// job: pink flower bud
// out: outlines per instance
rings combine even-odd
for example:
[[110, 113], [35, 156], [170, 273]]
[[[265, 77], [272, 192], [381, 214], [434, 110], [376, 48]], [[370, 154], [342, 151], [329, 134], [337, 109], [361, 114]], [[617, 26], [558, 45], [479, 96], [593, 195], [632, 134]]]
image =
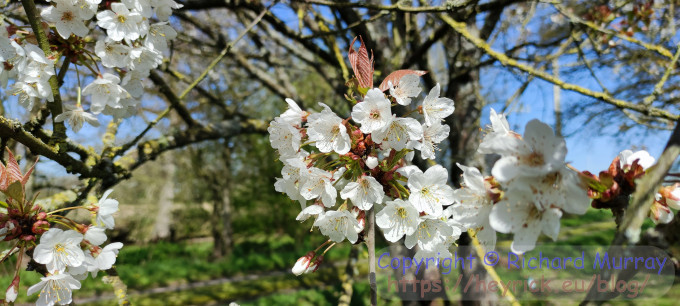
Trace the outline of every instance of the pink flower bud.
[[47, 221], [41, 220], [39, 220], [34, 223], [32, 227], [32, 232], [35, 234], [40, 235], [46, 232], [50, 229], [50, 225]]
[[298, 259], [292, 269], [293, 274], [298, 275], [298, 276], [304, 273], [309, 268], [311, 261], [314, 257], [315, 256], [315, 252], [314, 251], [310, 251], [304, 256]]

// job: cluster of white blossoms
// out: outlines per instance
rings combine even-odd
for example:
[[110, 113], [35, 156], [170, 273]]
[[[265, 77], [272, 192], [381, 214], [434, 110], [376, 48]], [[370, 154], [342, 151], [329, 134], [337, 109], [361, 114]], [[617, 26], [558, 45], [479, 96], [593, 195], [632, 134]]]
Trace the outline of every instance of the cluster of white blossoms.
[[[438, 144], [449, 136], [450, 128], [442, 121], [454, 112], [453, 100], [441, 97], [438, 83], [419, 103], [421, 71], [402, 70], [389, 75], [379, 88], [363, 88], [350, 82], [350, 92], [360, 92], [361, 98], [347, 97], [354, 105], [348, 118], [339, 116], [323, 103], [321, 112], [313, 113], [302, 110], [292, 99], [285, 99], [290, 108], [271, 122], [268, 129], [272, 147], [276, 148], [283, 163], [282, 178], [277, 178], [275, 189], [301, 204], [302, 210], [296, 218], [299, 222], [314, 218], [313, 228], [330, 239], [298, 260], [292, 270], [296, 275], [316, 271], [326, 252], [337, 243], [346, 240], [353, 244], [363, 241], [367, 212], [375, 209], [375, 222], [389, 242], [402, 241], [407, 248], [417, 247], [414, 258], [444, 258], [452, 256], [449, 249], [459, 238], [463, 231], [469, 231], [487, 251], [495, 248], [497, 232], [513, 234], [512, 251], [521, 254], [534, 249], [541, 232], [555, 241], [559, 233], [562, 214], [584, 214], [589, 207], [615, 209], [607, 203], [624, 192], [634, 191], [634, 182], [654, 161], [649, 154], [624, 152], [615, 160], [618, 167], [605, 180], [577, 170], [565, 161], [567, 151], [565, 139], [555, 134], [550, 126], [537, 120], [528, 121], [523, 136], [511, 130], [505, 116], [491, 109], [490, 124], [478, 149], [478, 153], [500, 156], [491, 169], [491, 176], [485, 177], [477, 168], [456, 164], [463, 171], [461, 187], [455, 190], [449, 185], [447, 169], [436, 163], [424, 171], [410, 163], [418, 150], [422, 159], [434, 159]], [[680, 207], [680, 188], [663, 187], [650, 214], [653, 219], [670, 221], [668, 207]], [[366, 83], [373, 75], [357, 68], [353, 62], [353, 69], [362, 73], [361, 81]], [[399, 116], [393, 113], [393, 106], [407, 114], [419, 114], [415, 117]], [[350, 61], [355, 60], [365, 49], [363, 43], [358, 56], [350, 49]], [[392, 84], [396, 74], [399, 78], [397, 84]], [[329, 245], [321, 255], [316, 252]]]
[[[48, 273], [40, 282], [27, 289], [28, 296], [39, 293], [36, 305], [52, 305], [57, 304], [66, 305], [72, 303], [72, 290], [79, 289], [81, 281], [87, 278], [89, 273], [94, 279], [98, 272], [112, 268], [115, 263], [117, 255], [123, 244], [119, 242], [112, 243], [102, 246], [107, 240], [105, 229], [113, 229], [114, 223], [113, 214], [118, 211], [118, 201], [107, 198], [113, 190], [108, 190], [98, 202], [88, 207], [95, 215], [91, 226], [80, 225], [74, 229], [63, 230], [58, 228], [51, 228], [42, 234], [33, 252], [33, 260], [40, 264], [44, 264]], [[17, 288], [10, 286], [5, 299], [9, 301], [11, 291], [16, 299]]]
[[[287, 99], [290, 108], [272, 121], [268, 129], [272, 146], [277, 149], [284, 166], [275, 186], [276, 190], [287, 194], [293, 200], [300, 201], [302, 209], [296, 220], [302, 221], [315, 217], [314, 225], [333, 242], [341, 242], [346, 239], [353, 244], [360, 240], [365, 224], [365, 212], [379, 204], [381, 209], [376, 218], [377, 225], [383, 229], [388, 241], [396, 241], [405, 236], [411, 247], [418, 244], [422, 253], [445, 249], [459, 237], [462, 228], [452, 222], [444, 207], [453, 204], [453, 189], [447, 185], [448, 171], [438, 164], [423, 172], [413, 166], [405, 167], [405, 162], [413, 157], [414, 150], [420, 150], [423, 159], [433, 159], [437, 144], [448, 137], [450, 128], [441, 121], [454, 112], [453, 100], [439, 97], [440, 86], [433, 88], [416, 109], [421, 115], [422, 123], [415, 118], [398, 116], [392, 113], [392, 104], [408, 106], [420, 95], [419, 76], [409, 73], [400, 79], [396, 87], [390, 83], [388, 96], [377, 88], [367, 90], [362, 100], [353, 107], [350, 117], [356, 125], [334, 113], [327, 105], [320, 103], [323, 111], [316, 113], [304, 112], [294, 101]], [[317, 267], [308, 256], [301, 258], [306, 265], [296, 265], [295, 272], [313, 271]], [[307, 201], [313, 201], [313, 205], [307, 206]]]
[[[481, 244], [488, 247], [494, 247], [496, 236], [495, 231], [515, 234], [511, 248], [513, 252], [522, 253], [533, 249], [540, 234], [543, 233], [555, 240], [559, 234], [560, 220], [563, 213], [582, 214], [589, 208], [590, 202], [585, 184], [577, 172], [569, 168], [565, 159], [567, 151], [565, 141], [561, 136], [556, 136], [549, 126], [537, 120], [532, 120], [526, 125], [524, 138], [511, 130], [505, 117], [491, 109], [491, 129], [485, 136], [477, 152], [484, 154], [499, 154], [500, 158], [494, 165], [491, 171], [492, 177], [485, 180], [477, 169], [460, 166], [464, 173], [465, 188], [456, 191], [456, 199], [461, 204], [454, 208], [457, 213], [455, 218], [470, 228], [478, 229], [478, 238]], [[498, 195], [502, 191], [502, 198], [494, 199], [493, 195]]]
[[[67, 120], [74, 131], [78, 131], [85, 122], [98, 126], [96, 115], [101, 113], [123, 119], [135, 114], [144, 90], [142, 81], [148, 77], [151, 69], [155, 69], [163, 62], [164, 54], [169, 53], [169, 42], [177, 36], [177, 32], [167, 22], [173, 10], [183, 6], [172, 0], [124, 0], [120, 2], [103, 2], [99, 0], [52, 0], [48, 6], [42, 10], [41, 17], [54, 28], [56, 37], [50, 38], [50, 43], [57, 46], [55, 54], [47, 55], [27, 37], [29, 33], [17, 30], [16, 26], [0, 27], [0, 61], [5, 64], [0, 66], [0, 81], [5, 88], [9, 80], [13, 80], [11, 92], [19, 97], [20, 104], [31, 110], [38, 100], [53, 101], [53, 93], [48, 80], [55, 75], [55, 63], [58, 59], [56, 54], [65, 54], [64, 61], [71, 61], [96, 75], [95, 79], [82, 89], [82, 95], [90, 97], [89, 112], [83, 109], [79, 91], [77, 101], [64, 103], [65, 111], [55, 119], [59, 121]], [[89, 35], [96, 38], [93, 43], [86, 42]], [[102, 33], [90, 32], [98, 26]]]

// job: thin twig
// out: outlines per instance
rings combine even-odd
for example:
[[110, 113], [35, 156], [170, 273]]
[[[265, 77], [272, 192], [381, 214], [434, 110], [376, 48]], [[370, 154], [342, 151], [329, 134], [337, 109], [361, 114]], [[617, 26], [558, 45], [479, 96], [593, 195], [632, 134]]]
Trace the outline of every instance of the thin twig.
[[481, 49], [488, 55], [494, 58], [505, 66], [514, 67], [558, 86], [565, 90], [572, 91], [601, 100], [618, 108], [623, 109], [629, 109], [651, 117], [657, 117], [675, 121], [680, 117], [662, 109], [647, 106], [633, 103], [616, 98], [607, 93], [594, 91], [572, 83], [568, 83], [545, 72], [537, 70], [531, 67], [494, 50], [482, 39], [472, 34], [467, 28], [465, 23], [457, 21], [446, 15], [440, 13], [439, 17], [456, 31], [471, 42], [477, 47]]

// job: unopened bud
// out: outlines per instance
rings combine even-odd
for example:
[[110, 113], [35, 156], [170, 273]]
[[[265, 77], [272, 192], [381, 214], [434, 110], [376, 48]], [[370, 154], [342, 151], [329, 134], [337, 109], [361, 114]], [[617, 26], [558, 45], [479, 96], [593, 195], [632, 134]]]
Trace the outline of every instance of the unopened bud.
[[35, 234], [40, 235], [48, 231], [50, 227], [50, 226], [49, 222], [43, 220], [39, 220], [34, 223], [32, 227], [32, 232]]
[[40, 212], [36, 215], [36, 219], [39, 220], [45, 220], [47, 218], [47, 214], [44, 212]]
[[371, 156], [369, 156], [366, 160], [366, 164], [369, 169], [373, 169], [378, 165], [378, 161], [377, 157]]
[[6, 292], [6, 296], [5, 298], [6, 302], [10, 302], [10, 303], [15, 301], [18, 295], [18, 290], [20, 279], [18, 274], [17, 276], [15, 276], [12, 282], [8, 288]]
[[360, 211], [357, 217], [357, 219], [358, 223], [362, 231], [365, 227], [366, 221], [365, 215], [365, 211]]
[[315, 252], [314, 251], [310, 251], [304, 256], [299, 258], [292, 269], [292, 272], [296, 275], [300, 275], [306, 272], [309, 267], [311, 263], [311, 261], [314, 257], [315, 256]]
[[323, 255], [319, 256], [318, 256], [312, 265], [310, 265], [304, 273], [312, 273], [317, 271], [323, 261]]

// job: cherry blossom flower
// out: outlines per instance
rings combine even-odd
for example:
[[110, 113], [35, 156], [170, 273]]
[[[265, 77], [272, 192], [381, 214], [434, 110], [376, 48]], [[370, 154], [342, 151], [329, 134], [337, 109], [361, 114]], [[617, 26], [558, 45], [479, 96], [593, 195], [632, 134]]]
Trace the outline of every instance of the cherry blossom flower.
[[64, 104], [65, 111], [55, 117], [55, 121], [58, 122], [68, 121], [69, 124], [74, 132], [78, 132], [82, 127], [85, 122], [95, 127], [99, 126], [99, 122], [96, 116], [85, 111], [79, 106], [75, 106]]
[[426, 170], [424, 173], [420, 172], [412, 173], [408, 179], [408, 186], [410, 190], [409, 200], [419, 212], [423, 212], [429, 215], [438, 216], [442, 214], [443, 209], [442, 205], [449, 205], [454, 202], [453, 189], [447, 184], [448, 176], [447, 170], [440, 165], [435, 165]]
[[315, 204], [309, 206], [305, 208], [297, 215], [296, 220], [301, 222], [305, 221], [311, 217], [314, 216], [322, 216], [325, 211], [323, 205], [324, 204]]
[[63, 272], [67, 266], [77, 266], [81, 265], [84, 259], [83, 251], [80, 247], [80, 243], [83, 239], [83, 235], [73, 230], [64, 231], [57, 228], [52, 228], [42, 235], [40, 239], [40, 243], [36, 247], [34, 251], [33, 258], [36, 262], [45, 264], [50, 273], [59, 272]]
[[317, 219], [313, 225], [318, 227], [323, 235], [328, 236], [333, 242], [341, 242], [346, 238], [351, 243], [355, 243], [358, 239], [358, 234], [362, 229], [354, 216], [348, 210], [344, 210], [340, 211], [328, 211]]
[[120, 68], [124, 68], [128, 66], [130, 62], [130, 52], [131, 48], [125, 45], [118, 41], [114, 41], [107, 38], [106, 40], [99, 40], [95, 45], [95, 53], [101, 60], [103, 67], [113, 68], [115, 67]]
[[484, 137], [478, 148], [477, 152], [484, 154], [494, 154], [509, 155], [520, 150], [526, 150], [526, 143], [515, 132], [511, 131], [507, 120], [503, 114], [497, 114], [493, 107], [490, 111], [491, 130]]
[[422, 124], [423, 136], [421, 141], [416, 148], [421, 151], [421, 157], [424, 159], [435, 159], [435, 151], [438, 150], [437, 145], [438, 144], [449, 136], [450, 128], [448, 125], [437, 122], [429, 126]]
[[72, 4], [73, 7], [78, 14], [79, 18], [82, 20], [90, 20], [95, 14], [98, 8], [98, 6], [101, 2], [101, 0], [73, 0], [72, 2], [69, 0], [65, 0], [62, 2]]
[[27, 291], [27, 295], [29, 296], [39, 292], [39, 297], [35, 304], [40, 306], [45, 305], [55, 305], [53, 304], [67, 305], [72, 302], [72, 290], [81, 288], [80, 282], [67, 273], [59, 273], [57, 274], [53, 274], [46, 277], [42, 277], [40, 282], [30, 287]]
[[78, 10], [73, 6], [63, 2], [53, 6], [49, 6], [42, 11], [41, 16], [49, 22], [54, 23], [57, 31], [62, 38], [67, 39], [73, 34], [80, 37], [84, 37], [88, 34], [89, 30], [81, 18]]
[[412, 118], [401, 118], [394, 115], [390, 123], [380, 129], [373, 131], [372, 136], [373, 141], [385, 145], [389, 148], [399, 151], [405, 149], [409, 143], [409, 142], [418, 140], [422, 138], [423, 132], [421, 125], [418, 121]]
[[153, 14], [153, 11], [150, 0], [122, 0], [122, 3], [128, 8], [133, 11], [140, 13], [143, 17], [148, 18], [146, 19], [151, 18]]
[[354, 121], [360, 124], [360, 130], [364, 133], [371, 133], [388, 125], [392, 119], [392, 116], [389, 101], [379, 89], [370, 89], [367, 93], [362, 102], [358, 103], [353, 107], [351, 115]]
[[381, 203], [385, 194], [382, 186], [376, 179], [371, 176], [362, 176], [355, 182], [348, 183], [340, 193], [342, 199], [351, 199], [352, 203], [353, 204], [360, 209], [365, 210], [371, 209], [375, 203]]
[[650, 155], [646, 150], [642, 150], [635, 152], [630, 151], [632, 150], [625, 150], [619, 153], [619, 160], [621, 168], [626, 169], [632, 166], [633, 162], [637, 160], [639, 165], [645, 170], [652, 166], [655, 162], [655, 158]]
[[392, 201], [387, 201], [385, 206], [381, 211], [376, 214], [376, 223], [383, 231], [386, 239], [391, 242], [395, 242], [402, 238], [405, 235], [410, 235], [415, 232], [420, 222], [419, 214], [415, 207], [408, 201], [400, 199], [396, 199]]
[[390, 80], [388, 83], [389, 89], [391, 96], [395, 98], [398, 104], [403, 105], [410, 105], [412, 97], [416, 97], [420, 94], [421, 90], [420, 85], [420, 77], [416, 74], [405, 74], [399, 81], [399, 85], [395, 88]]
[[144, 87], [142, 81], [150, 74], [146, 71], [132, 70], [132, 71], [127, 72], [121, 82], [121, 85], [132, 97], [139, 98], [144, 94]]
[[110, 38], [115, 41], [120, 41], [124, 39], [131, 40], [135, 40], [146, 33], [140, 31], [139, 23], [142, 22], [143, 17], [139, 12], [131, 11], [122, 3], [113, 3], [110, 5], [111, 10], [102, 11], [97, 14], [98, 25], [107, 30], [107, 33]]
[[105, 233], [106, 228], [101, 227], [97, 226], [90, 226], [87, 230], [84, 235], [84, 240], [86, 240], [91, 244], [95, 246], [98, 246], [104, 243], [107, 239], [107, 237]]
[[113, 199], [108, 199], [108, 197], [113, 191], [111, 188], [104, 193], [102, 197], [96, 205], [97, 209], [96, 220], [96, 224], [103, 226], [108, 229], [113, 229], [115, 225], [113, 214], [118, 211], [118, 201]]
[[151, 70], [156, 68], [162, 63], [163, 59], [162, 53], [158, 50], [149, 48], [144, 46], [133, 48], [130, 51], [130, 60], [128, 64], [128, 68], [132, 70], [137, 70], [142, 72], [147, 73]]
[[120, 100], [129, 96], [129, 93], [119, 85], [120, 81], [119, 77], [109, 73], [105, 73], [83, 88], [82, 95], [91, 96], [91, 106], [90, 110], [95, 114], [98, 114], [102, 112], [106, 106], [117, 108], [122, 107], [119, 103]]
[[555, 240], [559, 234], [560, 222], [562, 212], [559, 208], [547, 206], [539, 202], [535, 202], [525, 194], [516, 193], [512, 198], [507, 196], [493, 207], [489, 217], [491, 225], [496, 231], [503, 233], [512, 233], [514, 234], [511, 250], [516, 253], [521, 254], [527, 251], [534, 249], [537, 239], [541, 232]]
[[293, 99], [286, 98], [285, 101], [289, 106], [287, 110], [282, 114], [278, 117], [283, 121], [288, 123], [294, 126], [300, 127], [302, 123], [302, 119], [307, 115], [307, 112], [302, 110]]
[[123, 247], [123, 243], [115, 242], [108, 245], [103, 248], [95, 248], [98, 250], [96, 252], [92, 252], [92, 256], [95, 257], [91, 267], [87, 271], [96, 274], [95, 270], [99, 271], [111, 269], [115, 263], [118, 252]]
[[[443, 243], [447, 237], [452, 236], [454, 232], [453, 228], [444, 221], [437, 217], [425, 216], [420, 218], [421, 220], [416, 229], [412, 234], [406, 236], [404, 243], [406, 247], [410, 249], [417, 244], [421, 249], [430, 250], [434, 250], [437, 245]], [[458, 235], [460, 235], [460, 230], [458, 230]]]
[[673, 186], [664, 187], [663, 191], [662, 189], [663, 194], [662, 194], [666, 204], [671, 208], [678, 210], [680, 210], [680, 188], [677, 184]]
[[486, 188], [483, 176], [477, 168], [457, 164], [460, 169], [463, 170], [463, 181], [462, 188], [455, 190], [453, 195], [456, 203], [448, 208], [453, 219], [454, 220], [467, 228], [475, 229], [479, 241], [486, 250], [491, 250], [495, 246], [496, 240], [496, 233], [490, 224], [489, 216], [493, 207], [493, 202]]
[[310, 141], [314, 141], [316, 146], [320, 152], [326, 153], [334, 151], [341, 155], [348, 153], [351, 147], [351, 141], [342, 119], [335, 114], [327, 105], [320, 103], [320, 104], [324, 109], [321, 113], [317, 113], [309, 115], [307, 132]]
[[300, 172], [307, 169], [307, 165], [304, 160], [308, 153], [304, 151], [302, 151], [295, 156], [283, 160], [284, 166], [282, 169], [282, 178], [277, 178], [274, 186], [276, 191], [286, 193], [291, 200], [300, 201], [302, 208], [306, 207], [305, 206], [306, 199], [300, 195], [300, 186], [302, 185]]
[[335, 205], [337, 195], [337, 191], [332, 184], [333, 176], [330, 172], [317, 168], [313, 167], [308, 169], [307, 169], [300, 174], [303, 179], [303, 184], [300, 190], [300, 194], [307, 200], [312, 200], [320, 197], [324, 206], [331, 207]]
[[655, 196], [655, 200], [650, 208], [650, 219], [656, 224], [665, 224], [669, 223], [673, 220], [674, 214], [665, 203], [662, 203], [662, 195], [658, 193]]
[[268, 131], [270, 135], [270, 142], [273, 148], [278, 149], [279, 153], [282, 157], [287, 157], [294, 156], [299, 151], [302, 137], [299, 130], [293, 126], [279, 118], [278, 118], [271, 122]]
[[151, 5], [154, 7], [157, 18], [161, 21], [167, 21], [172, 13], [172, 9], [178, 9], [183, 7], [183, 5], [176, 2], [172, 0], [151, 0]]
[[160, 51], [162, 53], [169, 52], [168, 45], [168, 41], [176, 39], [177, 33], [167, 22], [160, 22], [151, 25], [147, 34], [144, 41], [144, 45], [149, 48]]
[[516, 151], [504, 156], [495, 163], [492, 169], [492, 174], [499, 182], [508, 182], [517, 177], [538, 177], [547, 175], [563, 169], [566, 164], [565, 159], [567, 151], [565, 142], [563, 138], [555, 135], [549, 126], [537, 120], [532, 120], [526, 126], [524, 137], [525, 146], [516, 147]]
[[551, 206], [560, 208], [569, 213], [576, 214], [584, 214], [590, 206], [590, 199], [587, 193], [586, 187], [581, 181], [576, 172], [571, 170], [564, 166], [563, 168], [553, 173], [544, 176], [536, 177], [519, 177], [506, 184], [506, 194], [510, 196], [515, 193], [524, 193], [530, 196], [536, 202], [547, 203]]
[[440, 91], [440, 86], [438, 83], [429, 93], [424, 100], [422, 109], [425, 120], [425, 124], [429, 126], [437, 122], [441, 122], [445, 118], [452, 114], [455, 108], [453, 100], [447, 98], [443, 98], [439, 97]]

